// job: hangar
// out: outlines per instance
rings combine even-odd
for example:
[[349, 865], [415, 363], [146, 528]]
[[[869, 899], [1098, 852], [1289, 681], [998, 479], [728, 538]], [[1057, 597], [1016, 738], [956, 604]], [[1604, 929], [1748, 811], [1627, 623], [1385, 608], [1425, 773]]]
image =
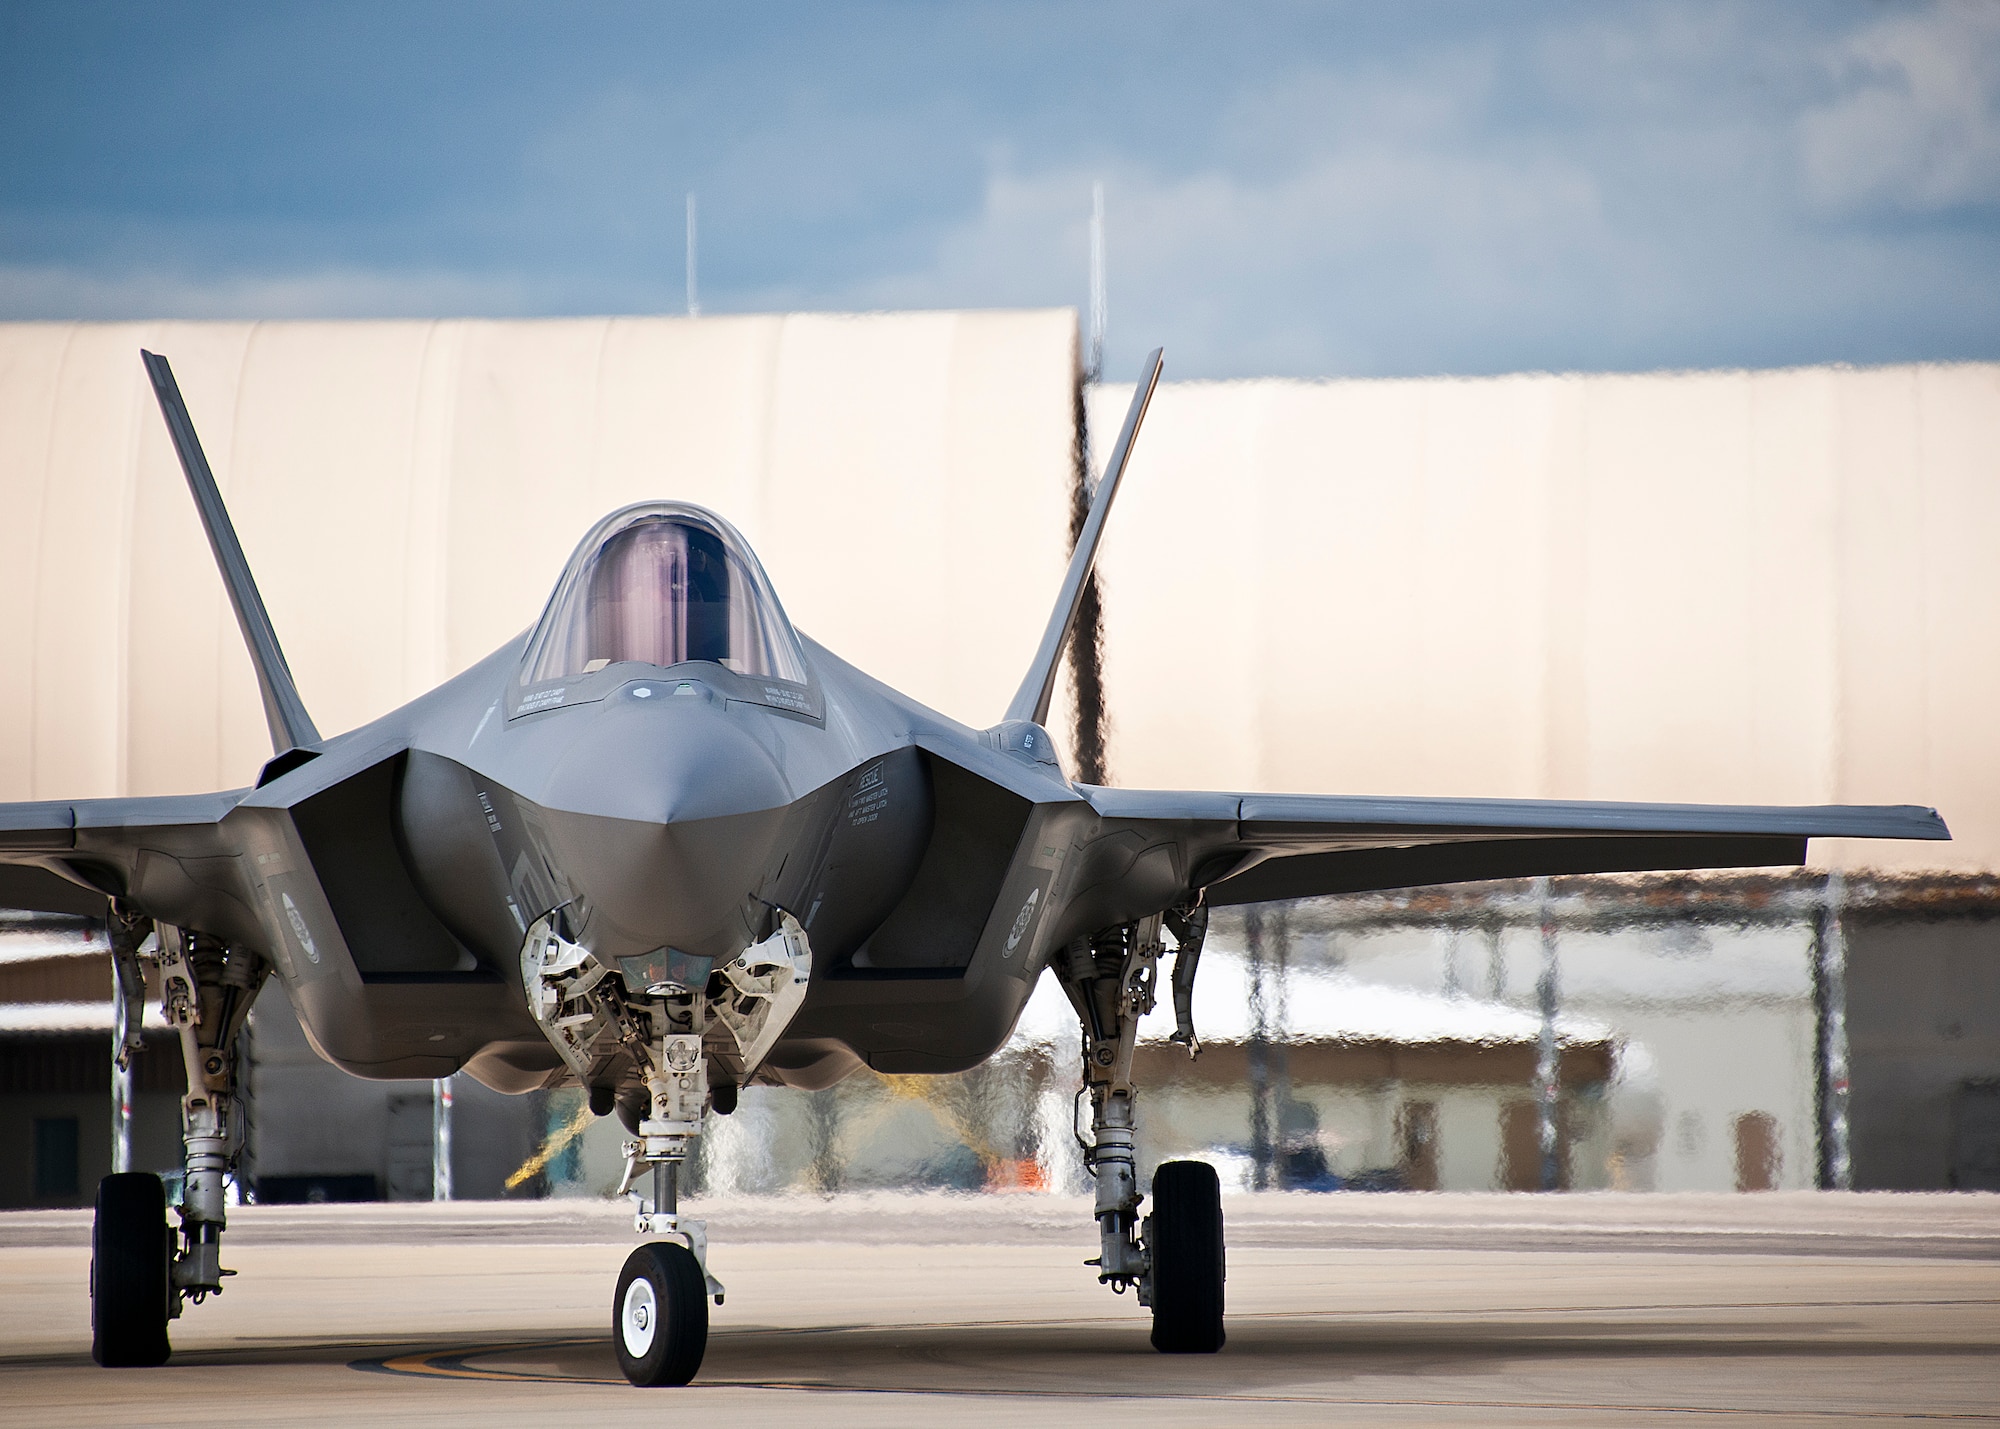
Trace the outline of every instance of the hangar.
[[[1988, 734], [2000, 617], [2000, 366], [1966, 364], [1847, 370], [1163, 385], [1103, 549], [1100, 648], [1085, 655], [1075, 768], [1131, 785], [1329, 792], [1936, 804], [1957, 835], [1951, 845], [1827, 847], [1826, 865], [1777, 880], [1562, 882], [1554, 889], [1471, 886], [1444, 897], [1326, 901], [1227, 929], [1264, 1020], [1243, 1025], [1236, 1115], [1254, 1183], [1272, 1184], [1293, 1102], [1327, 1125], [1348, 1113], [1291, 1078], [1292, 1049], [1326, 1038], [1283, 1014], [1329, 977], [1603, 1023], [1624, 1040], [1594, 1161], [1562, 1184], [1741, 1185], [1746, 1128], [1776, 1185], [1976, 1185], [2000, 1150], [1999, 769]], [[0, 324], [0, 668], [0, 799], [180, 792], [248, 783], [266, 752], [256, 688], [136, 360], [142, 344], [172, 356], [305, 696], [328, 729], [359, 724], [462, 668], [531, 622], [578, 534], [618, 503], [666, 494], [716, 507], [748, 535], [801, 627], [953, 717], [983, 725], [1003, 706], [1061, 572], [1089, 429], [1114, 423], [1127, 393], [1081, 383], [1074, 314], [1054, 311], [479, 322]], [[412, 1194], [428, 1085], [355, 1084], [319, 1065], [274, 1007], [264, 1021], [257, 1169], [275, 1185]], [[1320, 1148], [1343, 1173], [1425, 1176], [1410, 1107], [1443, 1103], [1386, 1072], [1362, 1078], [1354, 1135]], [[497, 1194], [507, 1164], [545, 1138], [518, 1106], [462, 1091], [457, 1192]], [[81, 1188], [105, 1139], [76, 1108], [98, 1089], [84, 1057], [56, 1109], [19, 1078], [0, 1090], [57, 1150], [75, 1119]], [[1048, 1116], [1027, 1115], [1006, 1161], [1060, 1159]], [[301, 1137], [302, 1109], [339, 1095], [353, 1135]], [[20, 944], [15, 1002], [31, 1004], [54, 964]], [[1512, 1185], [1504, 1161], [1444, 1147], [1474, 1184]], [[22, 1036], [92, 1039], [95, 1030], [22, 1013]], [[963, 1117], [909, 1132], [964, 1148]], [[836, 1127], [854, 1087], [812, 1113]], [[526, 1109], [550, 1127], [572, 1119], [553, 1104]]]

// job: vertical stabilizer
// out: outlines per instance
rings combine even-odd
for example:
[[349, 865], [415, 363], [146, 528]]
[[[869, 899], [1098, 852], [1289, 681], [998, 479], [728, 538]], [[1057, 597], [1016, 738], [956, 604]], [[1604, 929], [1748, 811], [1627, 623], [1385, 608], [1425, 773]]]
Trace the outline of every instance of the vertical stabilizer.
[[1155, 349], [1148, 357], [1121, 430], [1075, 546], [1064, 582], [1032, 665], [1007, 710], [1005, 719], [1044, 722], [1051, 702], [1062, 651], [1070, 635], [1108, 513], [1162, 369], [1162, 349]]
[[276, 755], [319, 744], [321, 738], [304, 706], [167, 360], [142, 349], [142, 357], [256, 671]]

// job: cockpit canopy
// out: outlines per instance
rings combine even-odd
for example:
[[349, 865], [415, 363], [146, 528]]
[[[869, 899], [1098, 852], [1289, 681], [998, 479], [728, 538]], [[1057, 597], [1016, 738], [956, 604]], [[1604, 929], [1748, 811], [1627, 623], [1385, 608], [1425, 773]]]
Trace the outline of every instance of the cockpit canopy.
[[710, 661], [744, 677], [806, 684], [807, 674], [799, 643], [761, 568], [741, 536], [722, 518], [691, 504], [661, 502], [630, 506], [607, 517], [585, 537], [560, 581], [523, 657], [522, 685], [577, 679], [623, 661], [666, 667], [690, 661]]

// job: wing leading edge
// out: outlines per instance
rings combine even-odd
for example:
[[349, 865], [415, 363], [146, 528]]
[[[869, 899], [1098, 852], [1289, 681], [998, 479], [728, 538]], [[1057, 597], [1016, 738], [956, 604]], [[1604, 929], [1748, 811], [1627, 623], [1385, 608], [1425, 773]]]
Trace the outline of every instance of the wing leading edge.
[[1489, 879], [1565, 874], [1794, 865], [1804, 863], [1808, 839], [1821, 837], [1946, 840], [1950, 832], [1934, 810], [1913, 806], [1777, 806], [1654, 804], [1563, 801], [1239, 794], [1088, 788], [1082, 790], [1102, 820], [1180, 843], [1191, 854], [1189, 880], [1215, 906]]
[[0, 803], [0, 907], [103, 917], [106, 898], [131, 893], [142, 881], [142, 866], [149, 858], [161, 872], [181, 869], [181, 859], [234, 861], [236, 850], [222, 830], [222, 821], [245, 796], [244, 790], [211, 794]]

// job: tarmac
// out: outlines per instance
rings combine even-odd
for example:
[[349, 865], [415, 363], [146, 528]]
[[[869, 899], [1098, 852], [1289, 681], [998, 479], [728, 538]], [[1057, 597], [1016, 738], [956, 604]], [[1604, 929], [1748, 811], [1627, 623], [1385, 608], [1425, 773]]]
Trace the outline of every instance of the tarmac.
[[0, 1425], [646, 1423], [1011, 1425], [1059, 1415], [1067, 1424], [1819, 1424], [1902, 1419], [2000, 1422], [2000, 1195], [1436, 1195], [1344, 1193], [1229, 1197], [1228, 1345], [1219, 1356], [1163, 1357], [1149, 1349], [1146, 1311], [1100, 1286], [1080, 1262], [1095, 1251], [1087, 1202], [1058, 1196], [872, 1195], [707, 1202], [714, 1271], [728, 1286], [700, 1376], [685, 1390], [634, 1390], [619, 1377], [607, 1338], [613, 1281], [634, 1240], [625, 1207], [581, 1201], [244, 1208], [232, 1211], [223, 1259], [241, 1274], [174, 1325], [175, 1357], [161, 1370], [100, 1371], [88, 1361], [88, 1212], [0, 1212]]

